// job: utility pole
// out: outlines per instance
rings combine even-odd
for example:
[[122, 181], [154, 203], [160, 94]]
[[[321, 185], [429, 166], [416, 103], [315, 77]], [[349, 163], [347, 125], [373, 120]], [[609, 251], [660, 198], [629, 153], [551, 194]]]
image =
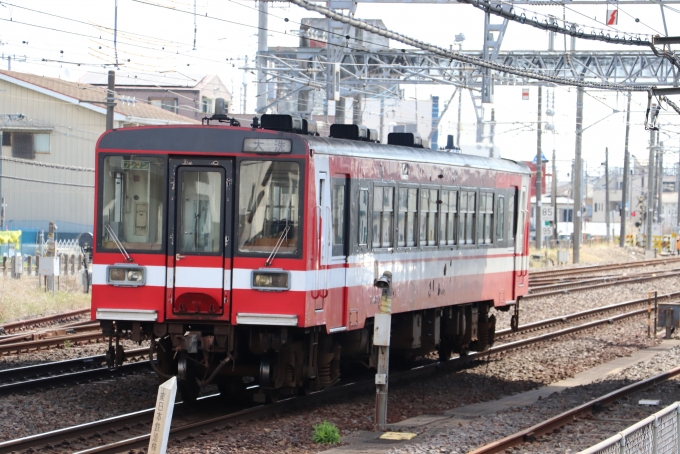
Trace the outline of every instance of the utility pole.
[[535, 211], [536, 247], [539, 251], [542, 247], [542, 215], [541, 217], [542, 203], [541, 198], [542, 192], [542, 141], [542, 86], [538, 85], [538, 103], [537, 126], [537, 141], [536, 164], [536, 198]]
[[266, 113], [264, 110], [267, 104], [267, 89], [265, 69], [267, 62], [265, 54], [268, 50], [268, 39], [267, 35], [268, 29], [268, 2], [260, 0], [258, 4], [258, 41], [257, 64], [257, 92], [256, 113], [261, 115]]
[[620, 234], [619, 247], [625, 247], [626, 228], [626, 224], [628, 220], [629, 207], [628, 205], [633, 201], [628, 199], [628, 190], [630, 185], [630, 162], [629, 143], [630, 121], [630, 114], [631, 92], [628, 92], [627, 101], [626, 127], [625, 138], [623, 181], [620, 223]]
[[573, 248], [573, 263], [576, 264], [580, 263], [580, 248], [582, 237], [582, 181], [583, 177], [582, 164], [583, 104], [584, 87], [578, 86], [577, 91], [576, 135], [575, 146], [574, 180], [573, 231], [574, 235]]
[[611, 213], [610, 206], [610, 194], [609, 171], [608, 148], [606, 146], [605, 157], [605, 220], [607, 232], [606, 237], [608, 242], [611, 242], [611, 236], [610, 213]]
[[381, 143], [385, 143], [384, 138], [383, 140], [384, 134], [384, 128], [385, 106], [385, 98], [381, 96], [380, 101], [380, 124], [379, 139]]
[[656, 153], [657, 157], [657, 165], [656, 188], [656, 206], [655, 210], [656, 218], [656, 223], [661, 223], [662, 221], [663, 207], [662, 203], [663, 183], [663, 178], [664, 174], [663, 167], [663, 144], [659, 142], [659, 136], [658, 133], [656, 138], [657, 142], [657, 149]]
[[558, 239], [558, 224], [557, 201], [557, 175], [556, 156], [556, 152], [553, 148], [552, 159], [552, 182], [551, 199], [553, 210], [553, 239], [556, 240]]
[[[676, 172], [676, 179], [675, 190], [677, 191], [678, 195], [677, 207], [676, 214], [676, 226], [680, 227], [680, 151], [679, 153], [679, 157], [678, 168]], [[680, 241], [680, 239], [677, 240]]]
[[495, 139], [495, 127], [496, 123], [495, 118], [495, 110], [493, 107], [491, 110], [491, 119], [489, 124], [490, 128], [490, 137], [489, 135], [490, 143], [490, 156], [488, 157], [496, 158], [498, 157], [495, 151], [494, 141]]
[[655, 152], [656, 148], [655, 143], [655, 131], [650, 128], [650, 138], [649, 142], [650, 146], [649, 151], [648, 174], [648, 188], [646, 200], [647, 204], [647, 214], [645, 232], [646, 237], [645, 246], [646, 251], [652, 251], [652, 232], [653, 226], [654, 204], [655, 156]]
[[106, 102], [107, 109], [106, 118], [106, 131], [113, 129], [115, 98], [115, 71], [109, 69], [108, 74], [108, 82]]

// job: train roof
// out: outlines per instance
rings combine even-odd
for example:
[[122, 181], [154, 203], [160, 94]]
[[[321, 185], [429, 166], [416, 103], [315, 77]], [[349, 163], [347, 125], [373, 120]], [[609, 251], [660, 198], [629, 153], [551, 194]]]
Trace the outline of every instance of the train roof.
[[404, 146], [390, 145], [369, 142], [309, 136], [304, 138], [310, 148], [316, 153], [331, 155], [358, 157], [428, 163], [440, 165], [448, 165], [506, 172], [511, 173], [530, 174], [530, 169], [525, 163], [506, 159], [482, 157], [471, 155]]
[[267, 138], [276, 137], [293, 139], [293, 156], [305, 153], [303, 142], [315, 153], [327, 155], [396, 160], [483, 169], [511, 173], [530, 174], [529, 168], [525, 163], [504, 159], [492, 158], [403, 146], [391, 145], [360, 141], [310, 136], [260, 129], [254, 130], [250, 128], [219, 126], [195, 126], [158, 126], [125, 128], [108, 131], [100, 137], [97, 147], [100, 151], [111, 150], [164, 151], [168, 152], [209, 153], [228, 153], [242, 148], [244, 138], [251, 137]]

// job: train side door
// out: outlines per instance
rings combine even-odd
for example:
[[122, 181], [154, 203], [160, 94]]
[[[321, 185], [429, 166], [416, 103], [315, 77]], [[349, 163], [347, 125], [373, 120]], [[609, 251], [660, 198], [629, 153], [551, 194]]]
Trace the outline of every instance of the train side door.
[[349, 244], [349, 211], [350, 193], [349, 178], [344, 175], [340, 175], [332, 177], [330, 192], [330, 240], [331, 246], [329, 282], [329, 293], [331, 304], [327, 318], [327, 323], [331, 331], [338, 331], [346, 327], [348, 292], [346, 283], [347, 279]]
[[524, 257], [525, 237], [525, 227], [527, 220], [528, 213], [527, 202], [527, 186], [522, 186], [521, 191], [515, 190], [515, 208], [516, 212], [515, 217], [516, 221], [514, 226], [515, 230], [515, 249], [514, 254], [515, 264], [514, 262], [516, 286], [523, 287], [525, 284], [526, 277], [528, 273], [527, 262]]
[[230, 160], [180, 159], [170, 159], [170, 213], [169, 220], [171, 236], [168, 264], [168, 291], [172, 293], [166, 313], [168, 318], [187, 316], [205, 316], [228, 319], [231, 287], [231, 236], [233, 196], [233, 164]]

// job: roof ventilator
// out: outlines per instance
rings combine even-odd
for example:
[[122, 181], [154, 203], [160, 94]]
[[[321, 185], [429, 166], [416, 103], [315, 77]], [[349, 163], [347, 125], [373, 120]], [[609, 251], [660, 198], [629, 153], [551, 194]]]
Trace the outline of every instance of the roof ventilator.
[[330, 127], [330, 138], [336, 138], [372, 142], [379, 143], [377, 130], [368, 128], [362, 125], [350, 124], [332, 124]]
[[398, 132], [388, 133], [388, 144], [393, 145], [405, 146], [417, 148], [423, 148], [422, 139], [420, 135], [421, 134], [408, 132], [406, 133]]
[[264, 114], [260, 117], [259, 124], [254, 120], [252, 124], [253, 128], [261, 127], [263, 129], [307, 135], [318, 136], [316, 121], [304, 119], [300, 117], [286, 114]]
[[227, 112], [225, 101], [223, 98], [217, 98], [215, 101], [215, 113], [210, 117], [206, 117], [202, 118], [202, 125], [209, 125], [211, 121], [217, 121], [221, 123], [225, 123], [229, 122], [230, 126], [239, 127], [240, 125], [239, 121], [234, 118], [226, 116]]

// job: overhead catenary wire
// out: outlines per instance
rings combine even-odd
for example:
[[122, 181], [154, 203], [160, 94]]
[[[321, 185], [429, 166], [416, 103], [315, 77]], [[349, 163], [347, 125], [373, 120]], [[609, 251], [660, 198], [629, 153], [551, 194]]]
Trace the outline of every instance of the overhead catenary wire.
[[507, 65], [485, 60], [480, 58], [449, 50], [420, 41], [392, 31], [374, 26], [364, 21], [352, 18], [325, 7], [313, 4], [305, 0], [288, 0], [288, 1], [308, 10], [317, 12], [329, 18], [361, 29], [432, 53], [443, 57], [506, 73], [562, 85], [580, 86], [587, 88], [594, 88], [625, 91], [650, 91], [651, 86], [640, 85], [624, 86], [626, 85], [583, 81], [553, 76], [549, 76], [533, 71], [523, 70]]
[[28, 165], [58, 169], [77, 171], [84, 172], [93, 172], [96, 170], [94, 168], [90, 168], [64, 165], [48, 163], [17, 158], [4, 156], [0, 156], [0, 160], [3, 161], [18, 163]]
[[59, 182], [55, 181], [34, 179], [5, 175], [0, 175], [0, 178], [29, 182], [46, 184], [75, 187], [90, 188], [94, 188], [94, 184], [89, 185], [87, 184], [79, 184], [75, 183]]

